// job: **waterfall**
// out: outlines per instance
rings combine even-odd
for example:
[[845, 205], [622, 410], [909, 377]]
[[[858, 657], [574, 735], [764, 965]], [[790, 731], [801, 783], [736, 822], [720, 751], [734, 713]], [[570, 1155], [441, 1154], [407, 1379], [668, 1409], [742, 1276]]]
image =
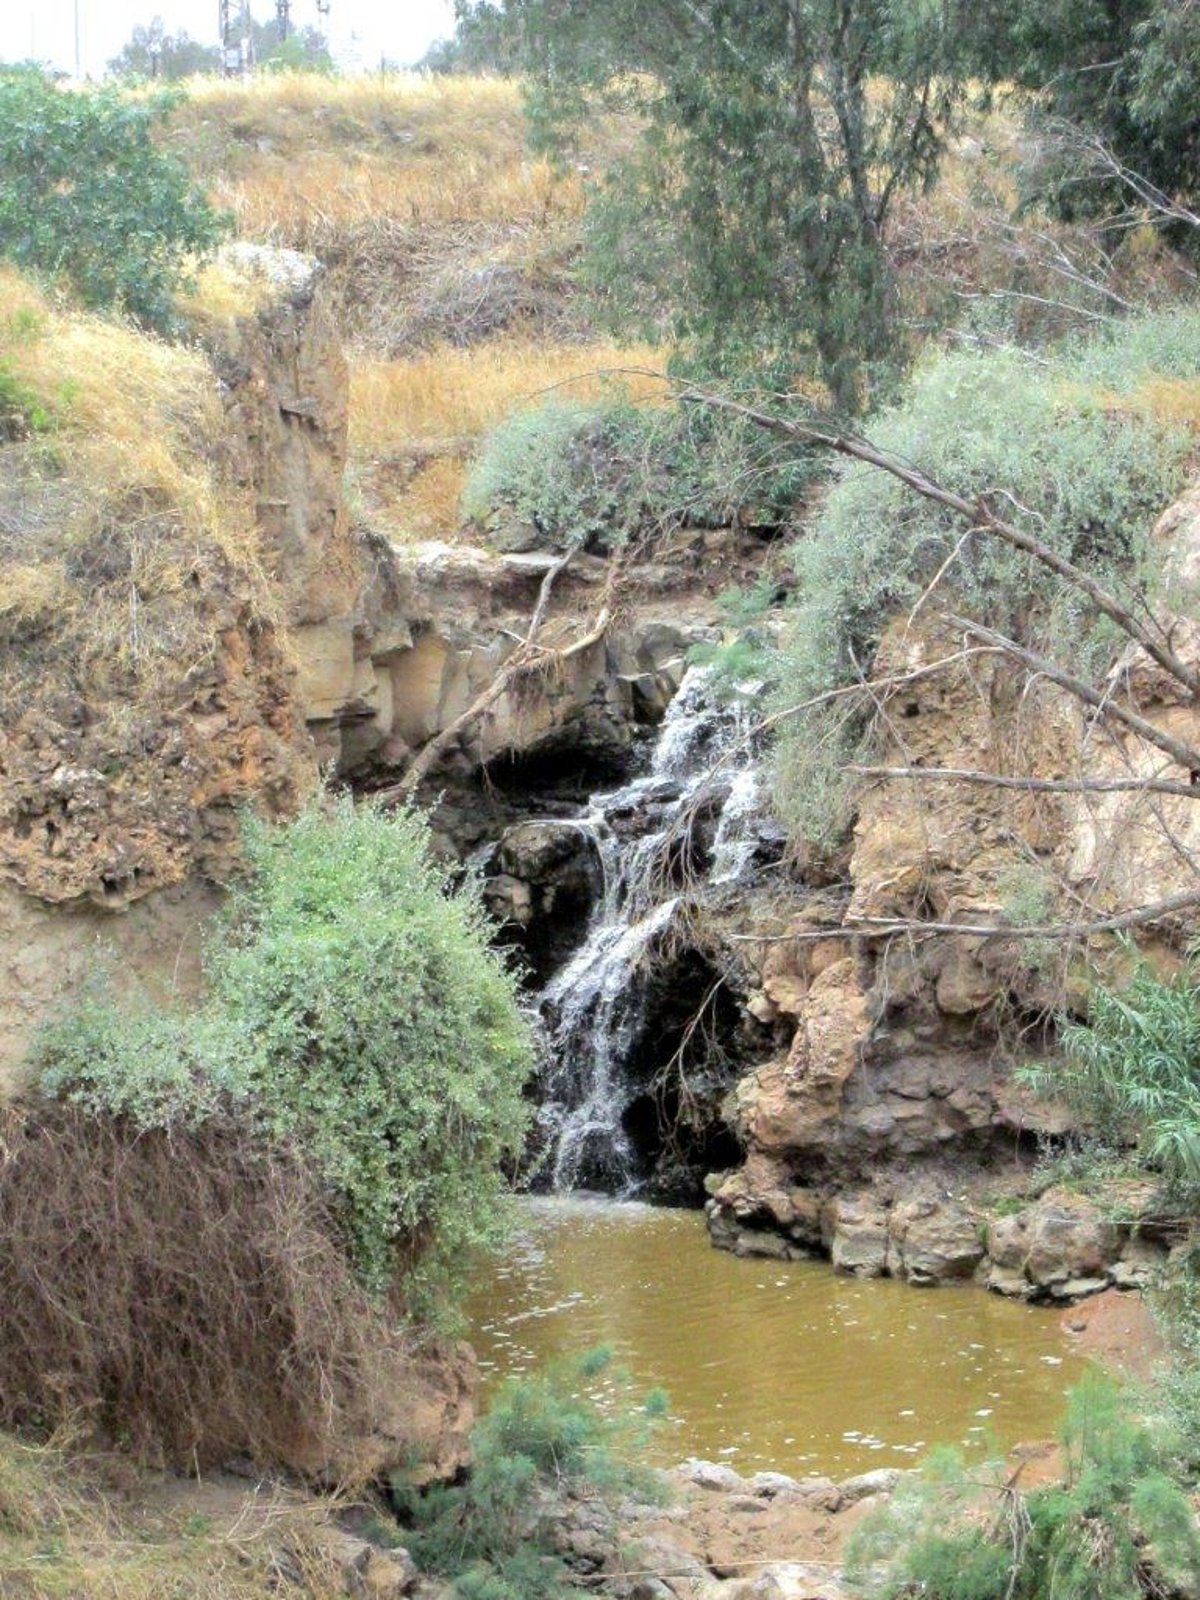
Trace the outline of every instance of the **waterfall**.
[[[752, 826], [759, 796], [745, 696], [722, 699], [714, 691], [709, 668], [691, 668], [664, 716], [647, 772], [617, 790], [592, 796], [577, 821], [590, 836], [603, 870], [603, 888], [580, 946], [543, 988], [538, 1002], [545, 1032], [547, 1065], [538, 1119], [544, 1142], [547, 1180], [556, 1191], [590, 1188], [628, 1194], [637, 1187], [638, 1157], [621, 1119], [638, 1087], [628, 1081], [627, 1068], [647, 1021], [649, 969], [668, 943], [682, 900], [702, 886], [734, 885], [750, 867], [755, 847]], [[710, 831], [707, 843], [699, 837], [702, 822]]]

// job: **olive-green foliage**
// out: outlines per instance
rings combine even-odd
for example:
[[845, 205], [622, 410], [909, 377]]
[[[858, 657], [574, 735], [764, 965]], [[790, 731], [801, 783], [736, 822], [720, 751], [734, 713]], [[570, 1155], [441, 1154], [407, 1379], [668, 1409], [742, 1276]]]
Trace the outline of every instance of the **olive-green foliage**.
[[1200, 140], [1200, 15], [1195, 6], [1170, 0], [1032, 0], [1018, 7], [996, 4], [983, 6], [971, 37], [981, 73], [992, 80], [1006, 78], [1036, 92], [1035, 109], [1043, 137], [1029, 141], [1025, 187], [1052, 200], [1065, 216], [1089, 214], [1120, 218], [1132, 201], [1132, 191], [1114, 180], [1113, 174], [1090, 167], [1075, 136], [1060, 137], [1064, 125], [1101, 139], [1133, 173], [1186, 204], [1196, 205]]
[[1167, 1346], [1169, 1358], [1156, 1374], [1154, 1399], [1181, 1443], [1181, 1449], [1193, 1478], [1200, 1476], [1200, 1261], [1194, 1248], [1155, 1286], [1151, 1303]]
[[[557, 1362], [537, 1377], [509, 1379], [472, 1435], [472, 1471], [464, 1484], [435, 1488], [420, 1499], [400, 1489], [401, 1508], [416, 1527], [404, 1540], [422, 1567], [455, 1579], [455, 1591], [466, 1600], [553, 1600], [576, 1593], [554, 1539], [554, 1526], [566, 1496], [607, 1504], [632, 1493], [650, 1501], [658, 1497], [658, 1484], [649, 1472], [629, 1465], [620, 1452], [635, 1442], [646, 1419], [662, 1413], [662, 1396], [649, 1395], [639, 1415], [609, 1416], [588, 1397], [587, 1390], [610, 1366], [610, 1353], [602, 1347], [581, 1358]], [[609, 1529], [617, 1545], [616, 1519]]]
[[1136, 964], [1129, 982], [1118, 989], [1097, 983], [1090, 992], [1086, 1022], [1064, 1017], [1059, 1030], [1063, 1061], [1026, 1070], [1024, 1076], [1035, 1088], [1066, 1100], [1103, 1141], [1137, 1141], [1146, 1159], [1173, 1181], [1200, 1193], [1200, 968], [1193, 956], [1173, 975], [1161, 976], [1142, 960]]
[[1024, 1492], [1004, 1484], [1005, 1468], [999, 1463], [973, 1470], [953, 1448], [940, 1451], [920, 1473], [907, 1480], [886, 1508], [863, 1524], [849, 1551], [848, 1576], [856, 1589], [881, 1599], [917, 1593], [929, 1600], [1124, 1600], [1170, 1592], [1192, 1593], [1200, 1577], [1200, 1540], [1175, 1457], [1166, 1438], [1132, 1416], [1121, 1393], [1111, 1381], [1098, 1376], [1084, 1381], [1069, 1397], [1062, 1435], [1065, 1471], [1063, 1482]]
[[[873, 380], [894, 369], [902, 345], [884, 236], [896, 197], [931, 184], [965, 83], [962, 36], [974, 7], [917, 0], [757, 0], [503, 0], [502, 17], [532, 78], [531, 106], [538, 136], [564, 139], [599, 106], [629, 109], [642, 137], [601, 176], [586, 230], [586, 259], [602, 305], [623, 319], [665, 321], [684, 351], [721, 373], [771, 372], [783, 383], [800, 369], [820, 373], [839, 408], [858, 409]], [[495, 0], [461, 0], [460, 13], [496, 13]]]
[[[1151, 592], [1154, 575], [1141, 563], [1149, 525], [1182, 483], [1193, 436], [1186, 426], [1161, 418], [1139, 396], [1151, 378], [1190, 379], [1200, 367], [1200, 313], [1185, 308], [1120, 324], [1100, 338], [1033, 359], [1015, 351], [943, 355], [918, 371], [905, 402], [873, 421], [872, 441], [964, 496], [989, 495], [1000, 512], [1137, 603]], [[1114, 628], [1091, 615], [1080, 592], [984, 532], [967, 535], [963, 521], [875, 468], [854, 463], [843, 470], [813, 527], [796, 546], [797, 598], [778, 663], [781, 709], [855, 681], [870, 667], [881, 632], [891, 618], [910, 610], [945, 564], [940, 595], [926, 604], [930, 611], [956, 611], [1014, 633], [1053, 654], [1058, 640], [1069, 639], [1072, 671], [1108, 664], [1117, 635]], [[778, 797], [786, 815], [812, 840], [829, 842], [845, 824], [847, 794], [841, 768], [862, 746], [863, 716], [834, 706], [785, 718], [779, 749]]]
[[173, 298], [195, 260], [217, 244], [225, 226], [179, 160], [156, 141], [156, 132], [174, 102], [167, 95], [132, 97], [113, 88], [66, 89], [29, 67], [0, 71], [0, 254], [25, 269], [64, 279], [87, 307], [122, 311], [151, 327], [168, 328], [173, 322]]
[[349, 1241], [360, 1278], [375, 1293], [399, 1279], [409, 1309], [424, 1315], [460, 1280], [473, 1252], [498, 1240], [506, 1214], [501, 1164], [519, 1151], [527, 1118], [521, 1090], [532, 1064], [531, 1040], [518, 1008], [515, 980], [491, 945], [482, 913], [471, 889], [451, 891], [429, 855], [425, 825], [413, 811], [392, 814], [319, 797], [294, 821], [280, 828], [249, 820], [244, 831], [248, 874], [233, 890], [228, 913], [206, 951], [207, 999], [195, 1009], [171, 1013], [119, 1004], [107, 993], [94, 994], [44, 1035], [35, 1054], [43, 1088], [102, 1114], [126, 1115], [145, 1128], [197, 1123], [233, 1107], [272, 1140], [298, 1141], [322, 1173]]
[[746, 514], [768, 522], [783, 519], [815, 472], [812, 458], [783, 453], [766, 433], [738, 419], [685, 407], [641, 409], [620, 400], [599, 406], [552, 402], [514, 415], [490, 433], [469, 472], [462, 507], [468, 516], [497, 525], [534, 522], [559, 548], [612, 547], [637, 533], [662, 532], [685, 525], [718, 526]]

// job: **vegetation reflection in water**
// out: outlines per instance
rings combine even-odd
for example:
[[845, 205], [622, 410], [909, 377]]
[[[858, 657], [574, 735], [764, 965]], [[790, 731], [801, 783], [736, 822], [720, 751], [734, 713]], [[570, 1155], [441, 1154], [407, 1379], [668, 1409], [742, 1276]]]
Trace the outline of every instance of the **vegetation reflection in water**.
[[1085, 1365], [1066, 1346], [1056, 1309], [1034, 1308], [966, 1286], [919, 1290], [888, 1280], [858, 1280], [834, 1275], [826, 1263], [739, 1259], [710, 1247], [700, 1213], [580, 1198], [527, 1201], [520, 1239], [468, 1306], [486, 1388], [562, 1354], [609, 1343], [639, 1390], [660, 1385], [668, 1391], [671, 1417], [653, 1442], [653, 1457], [664, 1465], [692, 1454], [726, 1461], [745, 1472], [764, 1468], [841, 1475], [886, 1464], [905, 1465], [938, 1442], [1009, 1445], [1053, 1434], [1066, 1389], [1079, 1379]]

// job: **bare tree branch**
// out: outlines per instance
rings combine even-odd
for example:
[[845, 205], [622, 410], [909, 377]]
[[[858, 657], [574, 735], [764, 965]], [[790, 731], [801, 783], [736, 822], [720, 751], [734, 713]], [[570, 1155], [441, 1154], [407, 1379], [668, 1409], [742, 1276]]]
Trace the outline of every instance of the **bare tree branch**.
[[1112, 778], [1045, 779], [992, 773], [980, 770], [915, 766], [878, 766], [851, 764], [844, 769], [857, 776], [884, 779], [912, 779], [930, 781], [949, 781], [1034, 792], [1069, 793], [1130, 792], [1169, 794], [1200, 801], [1200, 787], [1175, 781], [1150, 777]]
[[1200, 753], [1063, 668], [1056, 663], [1029, 650], [997, 632], [969, 619], [951, 618], [951, 622], [973, 636], [1002, 650], [1034, 672], [1057, 684], [1106, 717], [1120, 722], [1147, 742], [1156, 746], [1190, 772], [1200, 772]]
[[899, 934], [924, 936], [939, 935], [979, 938], [1034, 939], [1055, 939], [1086, 938], [1097, 934], [1118, 932], [1164, 919], [1177, 913], [1200, 906], [1200, 890], [1189, 890], [1130, 911], [1085, 922], [1009, 926], [1002, 923], [960, 923], [901, 918], [855, 918], [831, 927], [749, 935], [727, 934], [727, 938], [734, 942], [767, 944], [792, 942], [805, 943], [860, 935], [878, 938]]

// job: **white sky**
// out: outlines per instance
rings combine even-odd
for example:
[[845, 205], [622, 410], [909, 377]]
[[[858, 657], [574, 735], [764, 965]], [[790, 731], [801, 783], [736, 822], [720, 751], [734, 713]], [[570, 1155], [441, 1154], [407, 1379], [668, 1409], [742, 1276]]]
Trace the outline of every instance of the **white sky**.
[[[218, 0], [0, 0], [0, 61], [45, 60], [73, 73], [75, 62], [75, 13], [78, 6], [82, 63], [85, 74], [100, 76], [108, 59], [116, 55], [136, 25], [149, 23], [156, 14], [162, 17], [169, 33], [184, 28], [192, 37], [206, 43], [217, 43]], [[329, 31], [335, 55], [344, 65], [371, 68], [385, 55], [390, 62], [405, 64], [418, 60], [435, 39], [449, 36], [453, 29], [453, 0], [331, 0]], [[292, 0], [292, 19], [297, 27], [318, 23], [315, 0]], [[250, 0], [255, 20], [266, 22], [275, 16], [274, 0]]]

